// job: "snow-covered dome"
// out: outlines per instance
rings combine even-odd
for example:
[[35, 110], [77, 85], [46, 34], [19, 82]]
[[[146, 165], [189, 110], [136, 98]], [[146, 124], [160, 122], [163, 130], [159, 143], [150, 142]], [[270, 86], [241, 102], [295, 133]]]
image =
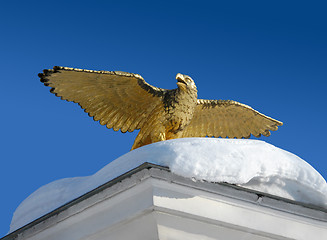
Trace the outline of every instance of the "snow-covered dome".
[[212, 182], [225, 182], [297, 201], [321, 206], [327, 208], [327, 184], [321, 175], [305, 161], [293, 154], [262, 141], [256, 140], [234, 139], [196, 138], [183, 138], [155, 143], [137, 149], [128, 153], [113, 161], [93, 175], [86, 177], [68, 178], [55, 181], [40, 188], [23, 201], [17, 209], [13, 217], [10, 230], [11, 232], [19, 228], [91, 190], [113, 179], [146, 162], [169, 167], [171, 172], [185, 177]]

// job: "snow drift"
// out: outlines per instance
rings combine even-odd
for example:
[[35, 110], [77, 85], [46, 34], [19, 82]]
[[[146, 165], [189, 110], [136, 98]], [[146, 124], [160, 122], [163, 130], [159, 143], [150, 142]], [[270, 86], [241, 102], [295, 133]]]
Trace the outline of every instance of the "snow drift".
[[93, 175], [86, 177], [68, 178], [55, 181], [40, 188], [23, 201], [14, 213], [10, 229], [11, 232], [17, 229], [106, 182], [146, 162], [169, 167], [173, 173], [189, 178], [214, 182], [226, 182], [300, 202], [313, 204], [327, 208], [327, 183], [318, 172], [302, 159], [293, 154], [276, 147], [263, 141], [256, 140], [201, 138], [185, 138], [160, 142], [142, 147], [128, 153], [113, 161]]

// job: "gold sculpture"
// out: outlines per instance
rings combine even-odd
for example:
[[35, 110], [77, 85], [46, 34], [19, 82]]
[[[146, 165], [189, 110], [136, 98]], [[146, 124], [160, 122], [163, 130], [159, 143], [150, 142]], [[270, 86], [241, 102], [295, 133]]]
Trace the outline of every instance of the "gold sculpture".
[[190, 137], [210, 137], [249, 138], [251, 134], [257, 137], [271, 135], [269, 130], [276, 131], [283, 123], [262, 114], [248, 106], [231, 100], [209, 100], [197, 99], [197, 88], [191, 77], [178, 73], [176, 77], [178, 88], [172, 90], [168, 90], [155, 87], [145, 82], [143, 78], [137, 74], [115, 71], [95, 71], [61, 67], [55, 67], [52, 69], [43, 71], [39, 76], [44, 84], [51, 87], [50, 91], [62, 99], [77, 103], [96, 121], [116, 131], [120, 129], [123, 133], [140, 129], [131, 150], [151, 143], [170, 139]]

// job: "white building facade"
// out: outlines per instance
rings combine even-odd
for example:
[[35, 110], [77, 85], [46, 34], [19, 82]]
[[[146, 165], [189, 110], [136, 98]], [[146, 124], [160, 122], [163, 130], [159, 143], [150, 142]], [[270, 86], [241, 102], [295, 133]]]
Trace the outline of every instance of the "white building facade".
[[17, 230], [2, 238], [1, 240], [67, 240], [142, 239], [186, 239], [190, 240], [207, 239], [237, 240], [244, 239], [254, 240], [285, 239], [322, 240], [327, 238], [327, 210], [322, 208], [297, 202], [239, 187], [235, 185], [197, 181], [179, 176], [172, 173], [166, 167], [145, 163], [129, 172], [97, 188]]

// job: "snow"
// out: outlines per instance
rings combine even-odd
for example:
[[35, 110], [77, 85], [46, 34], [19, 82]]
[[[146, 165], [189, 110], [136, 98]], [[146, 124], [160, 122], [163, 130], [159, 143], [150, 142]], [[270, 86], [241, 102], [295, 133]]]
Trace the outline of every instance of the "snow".
[[293, 154], [262, 141], [256, 140], [234, 139], [200, 138], [183, 138], [155, 143], [139, 148], [124, 155], [113, 161], [93, 175], [85, 177], [68, 178], [55, 181], [40, 188], [23, 201], [15, 211], [10, 228], [11, 232], [38, 218], [104, 183], [113, 179], [146, 162], [169, 167], [172, 173], [189, 178], [214, 182], [225, 182], [256, 190], [300, 202], [312, 204], [327, 208], [327, 184], [321, 175], [305, 161]]

